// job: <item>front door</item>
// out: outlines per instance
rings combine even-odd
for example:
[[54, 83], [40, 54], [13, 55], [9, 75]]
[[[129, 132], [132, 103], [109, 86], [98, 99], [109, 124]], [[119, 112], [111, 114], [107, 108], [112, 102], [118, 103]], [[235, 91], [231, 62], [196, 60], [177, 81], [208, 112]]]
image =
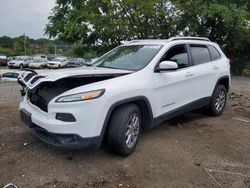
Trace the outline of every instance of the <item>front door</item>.
[[177, 45], [169, 49], [161, 59], [160, 61], [175, 61], [178, 65], [178, 69], [176, 70], [161, 72], [157, 73], [156, 71], [154, 74], [154, 93], [156, 108], [156, 118], [166, 113], [179, 108], [193, 101], [193, 92], [194, 88], [193, 85], [194, 79], [192, 70], [193, 68], [191, 65], [190, 58], [187, 51], [187, 47], [184, 43], [183, 45]]

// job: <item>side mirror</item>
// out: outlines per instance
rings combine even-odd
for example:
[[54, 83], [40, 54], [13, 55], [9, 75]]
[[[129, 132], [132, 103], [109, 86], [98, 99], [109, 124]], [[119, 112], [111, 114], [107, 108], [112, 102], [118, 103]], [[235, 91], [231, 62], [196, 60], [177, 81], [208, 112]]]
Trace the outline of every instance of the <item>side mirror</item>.
[[163, 61], [158, 65], [159, 66], [155, 68], [155, 72], [159, 72], [171, 70], [177, 70], [178, 68], [178, 64], [176, 62], [172, 61]]

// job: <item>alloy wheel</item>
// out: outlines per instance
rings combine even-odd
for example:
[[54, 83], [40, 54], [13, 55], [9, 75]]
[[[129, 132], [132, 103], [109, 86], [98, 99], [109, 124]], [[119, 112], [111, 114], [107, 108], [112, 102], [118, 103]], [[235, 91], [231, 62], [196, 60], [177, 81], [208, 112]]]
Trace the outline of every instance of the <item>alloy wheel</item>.
[[215, 107], [218, 112], [222, 111], [225, 105], [226, 99], [226, 94], [224, 90], [220, 90], [216, 99], [215, 103]]
[[140, 129], [140, 118], [138, 114], [137, 113], [133, 113], [135, 114], [132, 114], [128, 122], [126, 132], [126, 144], [128, 148], [132, 148], [135, 144], [138, 138]]

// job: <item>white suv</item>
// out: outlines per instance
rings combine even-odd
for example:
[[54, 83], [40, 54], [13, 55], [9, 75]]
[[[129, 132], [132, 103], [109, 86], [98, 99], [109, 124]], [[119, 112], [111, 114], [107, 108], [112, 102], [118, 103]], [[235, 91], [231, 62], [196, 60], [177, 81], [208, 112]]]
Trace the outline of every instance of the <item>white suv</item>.
[[29, 126], [34, 134], [43, 141], [54, 146], [71, 149], [82, 148], [96, 149], [100, 147], [105, 140], [112, 150], [121, 155], [126, 156], [132, 153], [135, 149], [142, 129], [152, 128], [173, 117], [198, 108], [207, 107], [213, 116], [218, 116], [222, 113], [226, 104], [227, 95], [230, 85], [230, 66], [229, 61], [218, 45], [205, 38], [185, 37], [176, 37], [165, 40], [142, 40], [132, 41], [118, 47], [105, 54], [94, 63], [93, 67], [89, 67], [55, 71], [42, 75], [38, 75], [33, 72], [23, 72], [19, 78], [19, 83], [24, 87], [21, 93], [25, 96], [20, 105], [21, 119]]
[[23, 69], [24, 67], [28, 67], [29, 63], [31, 63], [33, 59], [31, 57], [27, 56], [16, 56], [13, 60], [9, 61], [7, 65], [8, 65], [9, 68], [18, 68]]

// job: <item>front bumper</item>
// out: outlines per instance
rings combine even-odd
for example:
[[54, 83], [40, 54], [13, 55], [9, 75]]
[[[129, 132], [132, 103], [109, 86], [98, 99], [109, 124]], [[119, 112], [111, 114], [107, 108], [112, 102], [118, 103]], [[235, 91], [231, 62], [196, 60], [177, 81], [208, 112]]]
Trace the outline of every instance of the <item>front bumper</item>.
[[30, 65], [27, 67], [32, 68], [36, 68], [34, 69], [42, 67], [42, 65], [37, 66], [39, 65]]
[[11, 68], [15, 68], [19, 67], [19, 65], [13, 64], [7, 64], [7, 66]]
[[60, 65], [58, 64], [48, 64], [47, 67], [50, 68], [59, 68]]
[[[63, 104], [54, 104], [48, 108], [48, 113], [41, 110], [36, 106], [32, 104], [27, 100], [25, 96], [19, 107], [22, 121], [29, 126], [33, 134], [39, 139], [48, 144], [59, 148], [68, 149], [78, 149], [82, 148], [94, 150], [98, 149], [101, 145], [103, 136], [102, 131], [104, 120], [107, 115], [103, 113], [105, 106], [106, 98], [103, 97], [92, 102], [88, 101], [84, 101], [83, 103]], [[56, 119], [56, 113], [70, 113], [76, 118], [76, 122], [66, 122]]]
[[51, 133], [44, 129], [34, 124], [33, 123], [33, 127], [31, 129], [32, 133], [40, 140], [48, 144], [57, 148], [71, 150], [80, 149], [95, 150], [99, 148], [100, 147], [101, 139], [99, 136], [90, 138], [83, 138], [80, 136], [76, 134], [59, 134]]

